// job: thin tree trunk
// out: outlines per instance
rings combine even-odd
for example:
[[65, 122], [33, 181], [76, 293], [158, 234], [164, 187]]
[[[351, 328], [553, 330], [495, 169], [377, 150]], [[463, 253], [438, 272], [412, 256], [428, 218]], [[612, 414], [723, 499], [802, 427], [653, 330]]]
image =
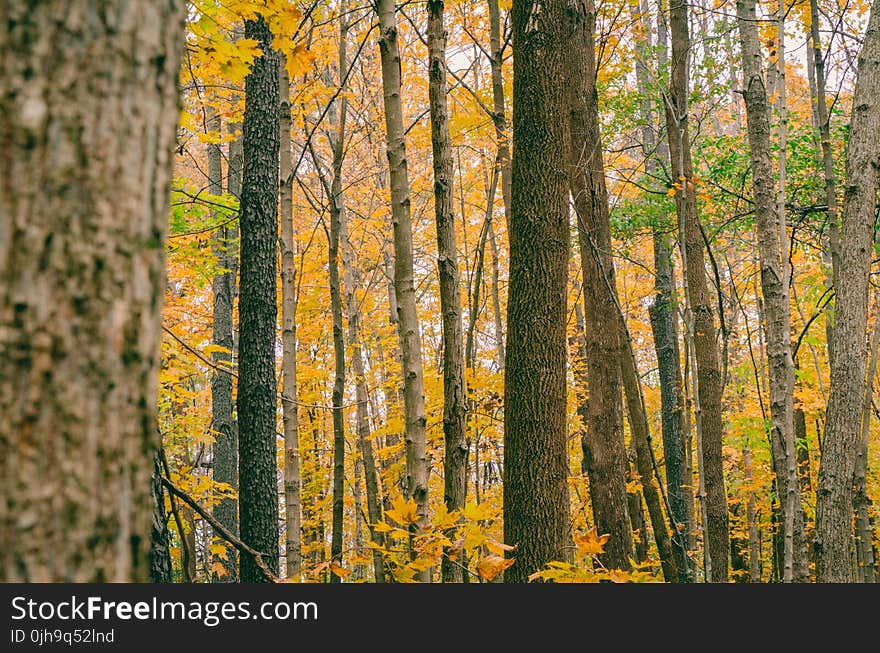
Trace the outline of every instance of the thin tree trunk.
[[586, 372], [589, 394], [586, 429], [582, 442], [584, 465], [589, 477], [593, 515], [599, 533], [611, 535], [600, 558], [607, 568], [629, 569], [633, 546], [632, 533], [627, 512], [626, 483], [626, 450], [623, 431], [621, 366], [623, 351], [621, 342], [611, 246], [610, 223], [598, 120], [598, 100], [595, 85], [596, 72], [593, 36], [595, 10], [590, 0], [569, 6], [570, 38], [565, 47], [567, 63], [565, 84], [568, 90], [568, 113], [571, 141], [568, 159], [570, 186], [575, 208], [583, 278]]
[[[334, 358], [334, 381], [332, 393], [333, 447], [333, 466], [331, 562], [343, 566], [344, 513], [345, 491], [345, 419], [343, 409], [346, 370], [342, 296], [340, 273], [340, 237], [346, 221], [346, 208], [343, 190], [342, 167], [344, 161], [347, 100], [343, 94], [332, 109], [331, 121], [333, 133], [330, 137], [332, 152], [332, 178], [329, 191], [330, 201], [330, 220], [328, 256], [328, 263]], [[339, 78], [347, 67], [345, 47], [347, 28], [343, 18], [339, 42]], [[331, 570], [330, 583], [339, 583], [343, 578]]]
[[[824, 177], [826, 195], [828, 235], [823, 248], [823, 253], [828, 271], [826, 278], [826, 287], [836, 287], [839, 273], [840, 243], [837, 192], [830, 133], [830, 119], [827, 106], [826, 91], [825, 58], [821, 44], [818, 0], [810, 0], [810, 38], [813, 55], [813, 63], [815, 70], [816, 92], [814, 97], [816, 122], [813, 127], [819, 132], [821, 152], [820, 163]], [[833, 306], [827, 306], [826, 311], [826, 339], [830, 361], [833, 355], [832, 349], [833, 331]]]
[[0, 497], [0, 579], [4, 582], [74, 582], [145, 581], [150, 574], [149, 552], [153, 507], [150, 483], [158, 441], [156, 404], [170, 174], [178, 109], [177, 72], [184, 40], [182, 4], [169, 2], [135, 3], [106, 0], [98, 17], [90, 4], [9, 0], [0, 5], [0, 267], [0, 458], [3, 467]]
[[[444, 500], [449, 513], [464, 508], [466, 496], [467, 448], [466, 437], [466, 398], [462, 334], [460, 289], [453, 204], [453, 167], [448, 120], [446, 76], [446, 33], [444, 25], [444, 0], [429, 0], [427, 5], [428, 15], [427, 40], [429, 52], [429, 91], [434, 180], [434, 194], [441, 310], [443, 326], [443, 368], [444, 390], [443, 424], [445, 447], [444, 480]], [[441, 564], [442, 582], [462, 582], [462, 566], [449, 559], [447, 549]]]
[[511, 161], [508, 130], [508, 123], [506, 117], [503, 72], [503, 58], [501, 20], [499, 0], [487, 0], [489, 15], [490, 41], [490, 58], [493, 100], [493, 121], [497, 144], [496, 168], [499, 168], [505, 216], [509, 223], [511, 208]]
[[[277, 312], [277, 259], [279, 164], [279, 126], [278, 55], [271, 47], [272, 35], [262, 15], [245, 23], [245, 37], [257, 40], [264, 53], [254, 60], [251, 72], [246, 79], [243, 153], [244, 161], [240, 219], [241, 232], [239, 322], [240, 345], [238, 397], [241, 540], [264, 555], [265, 562], [274, 573], [278, 573], [278, 501], [276, 443], [276, 408], [275, 343]], [[241, 582], [266, 582], [266, 577], [250, 556], [241, 556], [240, 561]]]
[[[655, 297], [649, 312], [658, 366], [661, 396], [661, 427], [666, 474], [666, 483], [670, 512], [673, 554], [680, 582], [692, 582], [693, 574], [688, 556], [690, 540], [685, 469], [685, 451], [682, 422], [684, 412], [677, 328], [674, 310], [672, 252], [666, 242], [663, 225], [657, 224], [653, 230], [653, 243], [655, 270]], [[643, 99], [640, 108], [641, 118], [643, 122], [642, 135], [646, 172], [649, 179], [657, 178], [660, 172], [658, 161], [668, 157], [668, 145], [662, 138], [658, 144], [654, 133], [655, 123], [651, 106], [648, 70], [645, 65], [651, 44], [647, 1], [641, 0], [639, 9], [645, 41], [640, 45], [640, 57], [636, 63], [637, 82]], [[660, 16], [657, 29], [661, 63], [665, 68], [666, 28]]]
[[[767, 333], [766, 350], [769, 372], [771, 434], [777, 483], [783, 502], [783, 535], [784, 539], [783, 582], [804, 582], [809, 580], [803, 524], [803, 512], [798, 480], [794, 428], [793, 399], [795, 378], [790, 335], [791, 324], [787, 253], [783, 236], [785, 224], [782, 218], [785, 210], [783, 162], [781, 153], [779, 190], [775, 188], [770, 148], [770, 107], [764, 82], [763, 68], [754, 0], [738, 0], [737, 9], [743, 64], [743, 92], [746, 108], [758, 247], [761, 267], [761, 286], [765, 309], [765, 321]], [[780, 117], [780, 139], [784, 140], [785, 126]], [[783, 75], [778, 74], [777, 87], [781, 90]]]
[[495, 332], [496, 352], [496, 366], [498, 371], [503, 370], [506, 355], [505, 348], [503, 326], [503, 317], [500, 299], [500, 271], [499, 250], [494, 231], [494, 225], [490, 223], [488, 227], [488, 238], [491, 250], [491, 257], [492, 273], [490, 289], [492, 301]]
[[749, 579], [751, 583], [761, 583], [761, 561], [760, 544], [757, 523], [756, 504], [754, 488], [752, 454], [751, 448], [747, 441], [743, 454], [744, 480], [748, 487], [747, 514], [749, 546]]
[[[428, 527], [428, 469], [426, 447], [426, 424], [420, 330], [417, 313], [414, 277], [412, 225], [401, 90], [401, 68], [394, 0], [378, 0], [376, 7], [381, 35], [379, 40], [382, 73], [394, 243], [394, 282], [403, 373], [406, 468], [406, 496], [416, 502], [418, 519], [413, 528], [414, 535]], [[420, 580], [428, 581], [430, 570], [420, 573]]]
[[877, 189], [877, 171], [880, 142], [880, 0], [873, 2], [859, 60], [846, 160], [846, 184], [843, 207], [839, 275], [836, 290], [835, 326], [832, 340], [831, 384], [820, 466], [816, 513], [816, 573], [818, 582], [850, 582], [854, 581], [850, 553], [852, 536], [853, 476], [859, 445], [859, 421], [863, 408], [865, 373], [864, 343], [867, 321], [868, 284], [871, 259]]
[[[360, 284], [360, 271], [350, 243], [347, 228], [343, 224], [342, 239], [343, 284], [345, 291], [345, 301], [348, 323], [348, 337], [351, 350], [350, 356], [352, 372], [355, 380], [356, 402], [356, 425], [360, 452], [363, 463], [368, 523], [371, 541], [380, 548], [384, 543], [383, 534], [375, 529], [381, 517], [378, 477], [367, 409], [369, 400], [365, 370], [361, 329], [361, 316], [360, 303], [357, 297], [357, 289]], [[373, 548], [374, 578], [377, 583], [385, 583], [384, 564], [382, 554], [378, 548]]]
[[505, 572], [505, 582], [523, 582], [551, 561], [565, 559], [570, 527], [569, 506], [566, 407], [566, 364], [567, 270], [570, 248], [569, 241], [567, 160], [568, 140], [566, 95], [563, 83], [567, 37], [565, 26], [566, 3], [561, 0], [515, 2], [511, 13], [514, 45], [514, 97], [511, 213], [509, 217], [510, 273], [507, 324], [507, 355], [504, 390], [505, 419], [503, 485], [504, 541], [516, 547], [514, 564]]
[[[284, 446], [285, 450], [284, 475], [286, 538], [285, 544], [286, 574], [288, 579], [300, 581], [302, 571], [302, 521], [299, 437], [299, 419], [297, 401], [297, 343], [296, 322], [297, 300], [295, 251], [296, 247], [293, 222], [292, 179], [290, 183], [282, 183], [280, 190], [280, 236], [282, 299], [282, 365], [281, 372], [283, 380], [282, 401]], [[280, 106], [280, 179], [285, 180], [291, 176], [292, 168], [290, 101], [290, 86], [288, 73], [283, 59], [279, 68]]]
[[[233, 364], [233, 291], [236, 281], [234, 275], [235, 244], [234, 239], [236, 229], [224, 224], [215, 231], [212, 240], [212, 249], [219, 269], [212, 280], [213, 306], [212, 328], [213, 332], [212, 343], [217, 348], [212, 354], [212, 360], [215, 366], [211, 380], [212, 430], [215, 440], [212, 452], [214, 467], [213, 477], [215, 481], [228, 484], [235, 490], [236, 447], [236, 427], [233, 416], [233, 383], [231, 371]], [[209, 193], [218, 197], [223, 191], [222, 151], [219, 144], [210, 143], [207, 147]], [[231, 532], [237, 535], [236, 503], [234, 499], [225, 498], [214, 508], [214, 516]], [[212, 573], [212, 582], [235, 582], [237, 551], [231, 546], [227, 546], [225, 556], [215, 558], [224, 569], [224, 573]], [[220, 132], [222, 128], [220, 116], [214, 110], [208, 121], [208, 127], [211, 131]], [[224, 222], [224, 214], [214, 210], [211, 218], [216, 222]]]
[[[665, 580], [670, 583], [680, 582], [679, 573], [664, 513], [664, 498], [655, 474], [655, 461], [651, 445], [651, 437], [631, 341], [624, 324], [619, 333], [624, 346], [621, 355], [621, 369], [632, 442], [636, 455], [635, 464], [640, 480], [647, 509]], [[680, 550], [680, 557], [687, 554], [684, 550]]]
[[667, 128], [670, 144], [670, 161], [673, 179], [680, 180], [676, 189], [681, 247], [685, 281], [685, 314], [689, 338], [692, 342], [694, 404], [699, 451], [701, 484], [705, 489], [703, 500], [707, 524], [706, 540], [707, 566], [707, 582], [726, 582], [729, 550], [727, 502], [723, 469], [722, 441], [723, 431], [721, 396], [722, 380], [715, 338], [715, 327], [712, 301], [706, 277], [704, 250], [697, 208], [689, 129], [688, 102], [690, 42], [687, 5], [681, 0], [672, 0], [670, 7], [670, 30], [672, 50], [671, 67], [671, 93], [665, 108]]

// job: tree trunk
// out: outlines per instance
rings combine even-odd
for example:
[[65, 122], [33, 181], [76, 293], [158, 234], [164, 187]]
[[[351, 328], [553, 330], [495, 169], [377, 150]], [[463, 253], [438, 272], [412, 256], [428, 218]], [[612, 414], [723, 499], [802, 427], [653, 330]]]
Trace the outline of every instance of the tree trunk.
[[149, 553], [153, 506], [150, 481], [158, 440], [156, 404], [170, 172], [178, 111], [177, 73], [183, 41], [183, 7], [177, 2], [102, 2], [100, 14], [86, 3], [9, 1], [0, 6], [0, 211], [0, 435], [0, 457], [4, 469], [0, 505], [0, 580], [7, 582], [74, 582], [145, 581], [150, 574]]
[[[282, 398], [284, 449], [284, 481], [286, 537], [285, 541], [286, 577], [296, 581], [301, 580], [302, 566], [302, 528], [301, 483], [299, 440], [299, 419], [297, 401], [297, 343], [296, 322], [297, 300], [295, 250], [295, 232], [293, 224], [292, 179], [290, 183], [282, 182], [280, 189], [280, 234], [279, 245], [281, 261], [282, 305], [282, 362], [281, 373], [283, 381]], [[288, 180], [292, 171], [290, 96], [289, 75], [282, 59], [279, 69], [280, 109], [280, 180]]]
[[[822, 48], [820, 33], [820, 20], [817, 0], [810, 0], [810, 38], [813, 55], [813, 62], [816, 86], [814, 99], [816, 123], [813, 127], [818, 130], [821, 150], [820, 165], [823, 173], [826, 193], [828, 236], [823, 248], [823, 253], [828, 271], [826, 278], [826, 287], [836, 287], [839, 271], [840, 244], [837, 193], [833, 154], [831, 149], [830, 122], [826, 97], [825, 57]], [[826, 340], [830, 362], [832, 357], [833, 323], [833, 306], [829, 305], [826, 309]]]
[[[676, 318], [674, 313], [672, 253], [666, 242], [665, 225], [657, 224], [653, 230], [653, 251], [655, 267], [655, 299], [648, 309], [657, 359], [661, 398], [661, 428], [666, 474], [666, 483], [672, 534], [672, 550], [680, 582], [692, 582], [693, 574], [688, 556], [690, 545], [687, 493], [685, 475], [685, 450], [682, 425], [684, 411]], [[643, 99], [641, 103], [642, 135], [646, 172], [649, 179], [659, 178], [659, 161], [668, 157], [668, 144], [662, 139], [657, 144], [654, 132], [655, 125], [649, 86], [649, 72], [644, 64], [651, 47], [651, 28], [646, 0], [640, 0], [640, 10], [644, 40], [640, 46], [640, 57], [636, 63], [637, 82]], [[661, 66], [665, 67], [666, 31], [662, 17], [658, 17], [658, 44]]]
[[817, 582], [850, 582], [854, 581], [850, 552], [852, 535], [853, 475], [859, 444], [859, 423], [863, 407], [866, 362], [864, 348], [867, 319], [868, 287], [877, 194], [877, 170], [880, 141], [880, 0], [872, 3], [868, 25], [859, 59], [846, 161], [846, 184], [843, 203], [839, 276], [836, 291], [835, 325], [832, 342], [831, 383], [820, 466], [817, 496], [815, 549]]
[[670, 4], [671, 68], [671, 93], [665, 109], [670, 145], [670, 164], [673, 179], [677, 180], [676, 194], [683, 265], [685, 273], [685, 313], [688, 331], [694, 347], [692, 354], [696, 368], [693, 377], [697, 435], [701, 443], [700, 460], [700, 474], [705, 486], [704, 506], [707, 520], [706, 551], [712, 573], [706, 575], [709, 582], [726, 582], [729, 551], [727, 502], [723, 472], [722, 440], [723, 432], [721, 397], [722, 379], [715, 339], [715, 328], [711, 297], [706, 278], [704, 248], [697, 209], [689, 130], [688, 101], [690, 44], [687, 5], [681, 0], [673, 0]]
[[[368, 412], [368, 392], [365, 372], [361, 331], [361, 313], [356, 291], [360, 284], [360, 272], [348, 238], [347, 226], [343, 224], [341, 233], [343, 272], [343, 284], [345, 291], [345, 301], [348, 323], [348, 335], [351, 352], [351, 368], [355, 379], [356, 401], [356, 425], [360, 452], [363, 463], [368, 523], [371, 541], [381, 547], [384, 542], [383, 534], [374, 528], [381, 518], [379, 486]], [[382, 552], [374, 547], [373, 554], [375, 583], [385, 582]]]
[[[784, 536], [783, 581], [788, 582], [805, 582], [809, 580], [806, 555], [800, 487], [798, 482], [794, 429], [793, 398], [795, 377], [791, 346], [790, 300], [787, 267], [787, 253], [782, 236], [785, 228], [781, 218], [784, 207], [784, 199], [777, 201], [770, 147], [770, 107], [765, 86], [754, 0], [737, 0], [737, 10], [743, 65], [743, 92], [746, 109], [758, 247], [761, 266], [761, 286], [765, 309], [766, 341], [770, 394], [771, 438], [777, 483], [783, 503], [783, 532]], [[784, 192], [781, 172], [779, 193]]]
[[[631, 341], [620, 316], [622, 326], [620, 334], [624, 349], [621, 355], [621, 369], [632, 442], [636, 453], [635, 463], [658, 551], [665, 580], [670, 583], [679, 582], [679, 573], [664, 515], [664, 499], [658, 480], [655, 475], [655, 461], [652, 449], [650, 432]], [[680, 546], [679, 558], [687, 553]]]
[[[855, 514], [855, 536], [857, 568], [858, 568], [856, 582], [875, 583], [875, 564], [873, 546], [873, 529], [869, 513], [871, 501], [867, 493], [866, 479], [867, 473], [867, 458], [869, 443], [874, 380], [876, 374], [880, 344], [880, 314], [877, 315], [873, 328], [869, 349], [869, 361], [866, 379], [859, 448], [855, 464], [853, 509]], [[875, 305], [880, 297], [880, 293], [875, 292]]]
[[566, 35], [565, 23], [566, 3], [561, 0], [515, 2], [512, 11], [514, 50], [514, 97], [511, 213], [509, 217], [510, 271], [507, 323], [507, 358], [505, 370], [504, 474], [503, 491], [504, 541], [516, 547], [515, 562], [505, 573], [505, 582], [523, 582], [551, 561], [564, 559], [570, 525], [569, 508], [566, 406], [566, 304], [569, 251], [567, 154], [568, 140], [566, 95], [564, 87]]
[[170, 539], [165, 509], [165, 497], [158, 449], [154, 457], [154, 463], [151, 481], [151, 489], [153, 505], [153, 514], [149, 554], [149, 582], [154, 583], [173, 583], [172, 562], [170, 548]]
[[[212, 360], [215, 366], [211, 379], [211, 400], [212, 412], [211, 427], [215, 440], [212, 450], [213, 480], [236, 487], [235, 471], [237, 467], [236, 446], [236, 427], [233, 415], [233, 381], [232, 377], [233, 359], [233, 289], [235, 285], [235, 226], [225, 225], [216, 229], [212, 239], [212, 249], [219, 269], [212, 279], [213, 305], [212, 328], [213, 332], [212, 343], [217, 348], [212, 354]], [[217, 197], [223, 193], [222, 174], [222, 152], [219, 144], [211, 143], [207, 146], [209, 193]], [[224, 573], [212, 573], [212, 582], [235, 582], [237, 563], [236, 549], [225, 543], [226, 554], [215, 559], [225, 569]], [[230, 532], [237, 534], [237, 507], [235, 499], [222, 499], [214, 510], [214, 515]], [[220, 115], [213, 111], [208, 121], [209, 131], [220, 132], [222, 127]], [[212, 211], [212, 221], [219, 222], [225, 221], [223, 213]]]
[[[426, 424], [420, 330], [417, 313], [414, 275], [412, 225], [401, 90], [401, 68], [394, 0], [378, 0], [376, 7], [380, 30], [380, 47], [391, 198], [391, 207], [394, 243], [394, 282], [403, 373], [406, 470], [406, 497], [415, 500], [419, 519], [413, 528], [414, 535], [428, 527], [428, 469], [426, 447]], [[421, 581], [429, 581], [429, 570], [420, 574]]]
[[[338, 106], [333, 106], [331, 118], [333, 133], [330, 137], [332, 149], [332, 178], [330, 188], [330, 218], [328, 262], [335, 373], [332, 394], [333, 445], [333, 479], [331, 561], [341, 566], [343, 562], [345, 464], [345, 421], [343, 407], [345, 384], [345, 350], [342, 296], [340, 284], [340, 235], [346, 220], [346, 210], [343, 189], [342, 168], [345, 151], [345, 126], [347, 110], [347, 101], [344, 95], [338, 100]], [[340, 38], [339, 63], [340, 81], [346, 67], [345, 42], [347, 29], [343, 20]], [[330, 583], [341, 583], [342, 577], [331, 571]]]
[[[266, 564], [276, 574], [278, 570], [278, 500], [276, 446], [276, 409], [275, 340], [277, 312], [276, 243], [278, 232], [277, 196], [279, 185], [279, 124], [278, 55], [271, 47], [272, 35], [264, 19], [260, 16], [245, 23], [245, 37], [258, 40], [264, 54], [255, 59], [250, 73], [246, 79], [243, 136], [244, 169], [241, 198], [240, 225], [241, 230], [239, 322], [240, 346], [238, 394], [240, 492], [239, 496], [241, 540], [263, 554]], [[250, 556], [240, 556], [241, 582], [266, 582], [265, 576]]]
[[[429, 91], [434, 182], [434, 194], [441, 310], [443, 326], [443, 372], [444, 394], [443, 423], [445, 446], [444, 485], [444, 500], [449, 513], [464, 508], [466, 496], [467, 447], [466, 438], [466, 398], [462, 335], [460, 285], [458, 271], [455, 225], [453, 210], [453, 167], [448, 119], [446, 76], [446, 33], [444, 25], [444, 0], [428, 0], [428, 15], [427, 39], [429, 52]], [[443, 582], [462, 582], [462, 567], [444, 553], [441, 568]]]
[[610, 226], [598, 118], [598, 101], [595, 85], [596, 72], [593, 36], [595, 11], [590, 0], [569, 6], [570, 38], [565, 47], [567, 59], [566, 80], [571, 145], [568, 158], [570, 186], [576, 213], [583, 279], [586, 373], [589, 394], [586, 429], [582, 442], [585, 468], [589, 477], [594, 520], [599, 533], [611, 535], [600, 558], [607, 568], [629, 569], [633, 548], [632, 533], [627, 512], [626, 483], [626, 450], [623, 433], [621, 368], [622, 350], [611, 248]]
[[506, 117], [503, 72], [503, 57], [501, 23], [499, 0], [487, 0], [489, 15], [490, 41], [490, 58], [493, 100], [493, 121], [497, 144], [496, 166], [499, 170], [500, 176], [505, 216], [509, 223], [511, 208], [511, 161], [508, 130], [508, 123]]

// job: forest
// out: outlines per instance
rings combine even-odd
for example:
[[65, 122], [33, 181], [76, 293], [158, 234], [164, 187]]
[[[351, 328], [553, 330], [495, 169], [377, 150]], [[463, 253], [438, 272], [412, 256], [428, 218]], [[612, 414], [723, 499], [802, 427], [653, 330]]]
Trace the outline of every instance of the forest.
[[3, 582], [310, 583], [872, 583], [880, 581], [880, 400], [875, 396], [880, 340], [880, 245], [877, 234], [880, 157], [880, 0], [46, 0], [5, 0], [0, 5], [0, 576]]

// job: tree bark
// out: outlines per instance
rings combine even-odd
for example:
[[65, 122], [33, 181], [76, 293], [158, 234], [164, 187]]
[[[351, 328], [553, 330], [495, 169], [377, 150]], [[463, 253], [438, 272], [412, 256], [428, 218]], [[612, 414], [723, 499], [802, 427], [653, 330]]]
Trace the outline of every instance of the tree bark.
[[493, 121], [497, 144], [496, 166], [500, 174], [502, 197], [505, 213], [505, 218], [509, 221], [511, 206], [511, 159], [509, 143], [508, 124], [506, 116], [503, 71], [503, 58], [501, 18], [499, 0], [487, 0], [489, 15], [490, 41], [490, 59], [493, 102]]
[[[876, 374], [880, 344], [880, 314], [875, 319], [869, 346], [869, 361], [865, 386], [860, 439], [854, 471], [854, 493], [853, 507], [855, 515], [855, 548], [858, 573], [855, 581], [867, 583], [875, 583], [875, 563], [873, 545], [873, 528], [870, 514], [871, 500], [867, 493], [867, 458], [869, 445], [874, 379]], [[880, 297], [880, 293], [875, 292], [875, 305]]]
[[505, 573], [505, 582], [521, 582], [553, 560], [564, 560], [570, 522], [569, 511], [566, 406], [566, 299], [569, 250], [567, 154], [568, 140], [566, 95], [564, 87], [566, 35], [565, 22], [566, 3], [561, 0], [517, 0], [512, 9], [514, 52], [514, 97], [511, 213], [509, 217], [510, 273], [507, 324], [507, 358], [505, 370], [505, 401], [503, 491], [504, 541], [515, 547], [515, 562]]
[[292, 183], [285, 183], [292, 173], [290, 87], [289, 76], [283, 58], [279, 67], [280, 121], [280, 177], [282, 181], [280, 189], [280, 235], [279, 244], [281, 264], [280, 272], [282, 287], [282, 399], [284, 447], [285, 539], [286, 578], [298, 581], [302, 578], [302, 526], [301, 481], [299, 439], [299, 420], [297, 400], [297, 347], [296, 316], [298, 299], [297, 290], [295, 252], [296, 246], [293, 222]]
[[868, 287], [877, 194], [877, 169], [880, 152], [880, 0], [872, 3], [868, 25], [859, 59], [846, 161], [846, 182], [842, 215], [839, 274], [836, 290], [835, 325], [832, 342], [831, 383], [820, 466], [816, 513], [816, 573], [818, 582], [850, 582], [854, 581], [851, 561], [853, 476], [859, 444], [859, 422], [862, 412], [866, 365], [864, 347], [867, 319]]
[[[273, 573], [278, 574], [278, 500], [276, 446], [276, 406], [275, 345], [277, 310], [277, 259], [279, 164], [279, 123], [278, 54], [271, 48], [272, 34], [262, 16], [245, 22], [245, 37], [259, 41], [263, 54], [255, 59], [245, 83], [245, 111], [243, 127], [244, 169], [241, 198], [240, 224], [241, 232], [239, 298], [240, 355], [237, 405], [239, 424], [240, 524], [242, 541], [261, 553]], [[240, 558], [240, 577], [242, 582], [266, 582], [265, 575], [248, 555]]]
[[629, 569], [633, 548], [632, 532], [627, 511], [626, 480], [626, 450], [623, 432], [621, 366], [623, 353], [618, 322], [618, 311], [611, 248], [610, 223], [598, 120], [598, 101], [595, 85], [596, 72], [593, 36], [595, 9], [588, 0], [570, 5], [567, 11], [570, 35], [565, 47], [567, 62], [565, 83], [568, 90], [568, 115], [571, 143], [568, 158], [568, 172], [577, 221], [584, 301], [586, 376], [589, 392], [586, 429], [582, 442], [585, 468], [588, 474], [594, 520], [599, 533], [611, 535], [600, 558], [607, 568]]
[[707, 517], [706, 551], [711, 573], [706, 575], [709, 582], [726, 582], [729, 552], [727, 502], [723, 472], [722, 440], [723, 434], [721, 397], [722, 379], [715, 339], [715, 327], [712, 301], [706, 277], [704, 250], [697, 207], [689, 130], [688, 103], [690, 41], [687, 5], [681, 0], [673, 0], [670, 4], [670, 32], [672, 49], [670, 98], [664, 107], [670, 144], [670, 166], [676, 184], [676, 203], [678, 208], [680, 237], [685, 280], [685, 314], [689, 338], [693, 340], [695, 414], [698, 438], [701, 442], [700, 458], [702, 462], [700, 474], [705, 486], [703, 501]]
[[[777, 483], [783, 502], [783, 533], [784, 539], [783, 582], [807, 582], [809, 578], [804, 534], [803, 513], [797, 469], [793, 406], [795, 376], [790, 334], [791, 324], [788, 276], [786, 271], [788, 255], [782, 237], [785, 228], [780, 216], [784, 210], [784, 198], [777, 201], [770, 147], [770, 107], [764, 82], [763, 68], [754, 0], [737, 0], [737, 10], [743, 65], [743, 94], [745, 100], [758, 247], [761, 267], [761, 288], [765, 306], [766, 342], [770, 394], [771, 438]], [[784, 193], [781, 171], [779, 193]]]
[[[467, 447], [466, 436], [466, 397], [462, 334], [460, 288], [453, 203], [453, 167], [448, 118], [446, 76], [446, 31], [444, 25], [444, 0], [429, 0], [427, 5], [428, 15], [427, 38], [429, 53], [429, 91], [433, 163], [435, 216], [437, 236], [440, 299], [443, 327], [443, 373], [444, 393], [443, 424], [445, 447], [444, 482], [444, 500], [449, 513], [464, 508], [466, 497]], [[442, 582], [462, 582], [462, 567], [445, 554], [441, 564]]]
[[[688, 556], [690, 540], [687, 494], [690, 481], [685, 479], [685, 450], [682, 423], [684, 411], [676, 317], [674, 312], [672, 251], [667, 244], [663, 224], [656, 224], [653, 230], [653, 254], [655, 266], [655, 298], [649, 309], [649, 313], [658, 368], [661, 398], [661, 428], [672, 536], [671, 541], [673, 554], [680, 582], [693, 582], [693, 573]], [[643, 123], [642, 134], [646, 173], [650, 180], [659, 177], [659, 161], [668, 157], [668, 145], [662, 137], [658, 143], [654, 133], [655, 124], [649, 85], [649, 72], [645, 65], [651, 46], [651, 28], [646, 0], [641, 0], [639, 8], [644, 38], [639, 47], [640, 57], [636, 63], [637, 81], [642, 98], [640, 112]], [[660, 66], [666, 67], [666, 27], [660, 15], [657, 27]]]
[[183, 6], [171, 0], [133, 3], [106, 0], [97, 4], [11, 0], [0, 5], [0, 235], [0, 459], [4, 467], [0, 505], [0, 580], [7, 582], [104, 582], [145, 581], [150, 574], [149, 553], [153, 506], [150, 483], [158, 440], [156, 404], [170, 174], [178, 110], [177, 71], [183, 44]]
[[[414, 275], [412, 225], [401, 90], [401, 68], [394, 0], [378, 0], [376, 7], [379, 21], [380, 35], [379, 41], [382, 73], [394, 247], [394, 283], [403, 374], [406, 470], [406, 496], [416, 502], [418, 519], [412, 528], [415, 535], [428, 526], [428, 470], [426, 446], [426, 424], [420, 330], [417, 313]], [[429, 581], [429, 570], [420, 574], [421, 581]]]
[[[344, 95], [335, 101], [331, 113], [332, 133], [329, 138], [332, 149], [332, 178], [329, 190], [330, 227], [328, 237], [328, 264], [335, 372], [332, 393], [333, 446], [333, 480], [331, 560], [340, 566], [343, 562], [345, 466], [345, 421], [343, 409], [346, 370], [342, 296], [340, 273], [340, 237], [347, 219], [343, 184], [342, 169], [345, 152], [345, 135], [347, 108], [347, 100]], [[340, 82], [347, 66], [345, 45], [347, 32], [346, 22], [343, 18], [339, 44], [339, 68]], [[342, 582], [341, 576], [331, 572], [330, 583]]]

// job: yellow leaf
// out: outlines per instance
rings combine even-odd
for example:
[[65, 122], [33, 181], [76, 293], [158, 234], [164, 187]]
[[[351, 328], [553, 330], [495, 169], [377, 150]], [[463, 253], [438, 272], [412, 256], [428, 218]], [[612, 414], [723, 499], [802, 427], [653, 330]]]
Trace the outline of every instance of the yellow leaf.
[[506, 559], [495, 555], [491, 555], [481, 559], [477, 566], [477, 570], [480, 576], [485, 580], [491, 580], [500, 573], [514, 564], [515, 559], [511, 558]]
[[351, 574], [351, 570], [345, 568], [333, 561], [330, 566], [330, 571], [337, 576], [343, 579]]
[[597, 555], [602, 553], [604, 549], [604, 545], [610, 537], [609, 533], [598, 536], [596, 527], [593, 528], [583, 535], [575, 535], [574, 540], [580, 552], [586, 555]]

